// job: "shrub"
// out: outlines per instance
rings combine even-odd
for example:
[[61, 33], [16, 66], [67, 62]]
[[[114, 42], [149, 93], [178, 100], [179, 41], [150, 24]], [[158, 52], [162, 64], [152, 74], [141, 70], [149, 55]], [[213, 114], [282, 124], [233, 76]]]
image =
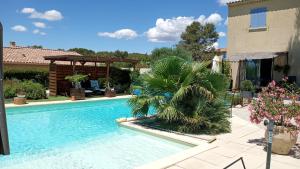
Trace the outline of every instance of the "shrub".
[[4, 80], [4, 97], [8, 99], [8, 98], [12, 98], [16, 96], [19, 83], [19, 81], [17, 80]]
[[241, 82], [241, 90], [244, 91], [249, 91], [254, 92], [255, 89], [252, 82], [249, 80], [245, 80]]
[[29, 99], [37, 100], [38, 99], [42, 99], [46, 98], [46, 92], [44, 86], [39, 83], [38, 83], [31, 81], [25, 81], [21, 82], [18, 80], [5, 80], [4, 85], [4, 97], [7, 98], [12, 98], [17, 96], [18, 91], [22, 91], [26, 93], [26, 98]]
[[44, 86], [39, 83], [38, 83], [31, 81], [25, 81], [21, 83], [20, 82], [20, 87], [26, 94], [26, 98], [29, 99], [37, 100], [38, 99], [42, 99], [46, 98], [46, 92]]

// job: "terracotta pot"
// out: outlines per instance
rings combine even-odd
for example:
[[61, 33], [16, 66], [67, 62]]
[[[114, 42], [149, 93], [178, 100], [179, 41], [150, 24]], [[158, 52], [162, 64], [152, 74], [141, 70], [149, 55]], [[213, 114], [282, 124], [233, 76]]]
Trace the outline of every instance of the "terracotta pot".
[[[278, 154], [285, 155], [289, 154], [290, 151], [292, 147], [296, 144], [298, 135], [289, 131], [288, 128], [287, 128], [283, 126], [274, 126], [273, 133], [272, 152]], [[265, 136], [265, 138], [268, 142], [268, 132], [266, 129]]]
[[73, 101], [78, 100], [84, 100], [85, 98], [85, 90], [82, 88], [77, 89], [79, 88], [71, 88], [70, 91], [71, 100]]
[[112, 90], [106, 90], [105, 92], [105, 96], [108, 97], [115, 97], [116, 96], [116, 92]]

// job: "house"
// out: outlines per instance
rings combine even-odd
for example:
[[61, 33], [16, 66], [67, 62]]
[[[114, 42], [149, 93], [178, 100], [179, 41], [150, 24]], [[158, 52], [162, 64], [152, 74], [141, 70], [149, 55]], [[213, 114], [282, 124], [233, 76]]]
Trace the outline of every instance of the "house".
[[[48, 70], [49, 68], [50, 61], [44, 59], [45, 56], [55, 56], [59, 55], [64, 56], [76, 55], [81, 56], [81, 55], [75, 52], [58, 50], [46, 49], [35, 48], [27, 47], [21, 47], [16, 45], [16, 42], [10, 42], [10, 46], [8, 47], [4, 47], [3, 50], [3, 59], [4, 69], [7, 70], [13, 69], [24, 70], [28, 69], [33, 70], [31, 69], [42, 70]], [[62, 62], [59, 64], [71, 64], [68, 62]]]
[[240, 82], [246, 79], [251, 80], [256, 86], [264, 86], [272, 80], [280, 81], [283, 76], [289, 76], [290, 80], [295, 82], [300, 86], [300, 4], [300, 0], [238, 0], [228, 4], [228, 42], [227, 55], [228, 59], [231, 63], [232, 71], [233, 88], [235, 89], [239, 88]]

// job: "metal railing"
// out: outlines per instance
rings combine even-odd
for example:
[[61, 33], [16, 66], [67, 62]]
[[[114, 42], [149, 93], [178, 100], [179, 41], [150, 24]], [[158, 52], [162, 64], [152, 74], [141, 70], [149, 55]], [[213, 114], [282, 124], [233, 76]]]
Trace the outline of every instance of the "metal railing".
[[239, 161], [241, 161], [243, 166], [243, 169], [246, 169], [245, 164], [243, 158], [244, 157], [240, 157], [240, 158], [236, 160], [227, 166], [222, 169], [227, 169], [238, 162]]

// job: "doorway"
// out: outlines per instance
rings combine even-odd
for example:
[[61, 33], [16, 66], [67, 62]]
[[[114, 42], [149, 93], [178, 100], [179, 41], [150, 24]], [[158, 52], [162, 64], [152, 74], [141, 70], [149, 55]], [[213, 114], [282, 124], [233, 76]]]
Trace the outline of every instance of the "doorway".
[[262, 59], [260, 63], [261, 63], [260, 76], [260, 80], [261, 86], [267, 86], [272, 80], [272, 59]]

